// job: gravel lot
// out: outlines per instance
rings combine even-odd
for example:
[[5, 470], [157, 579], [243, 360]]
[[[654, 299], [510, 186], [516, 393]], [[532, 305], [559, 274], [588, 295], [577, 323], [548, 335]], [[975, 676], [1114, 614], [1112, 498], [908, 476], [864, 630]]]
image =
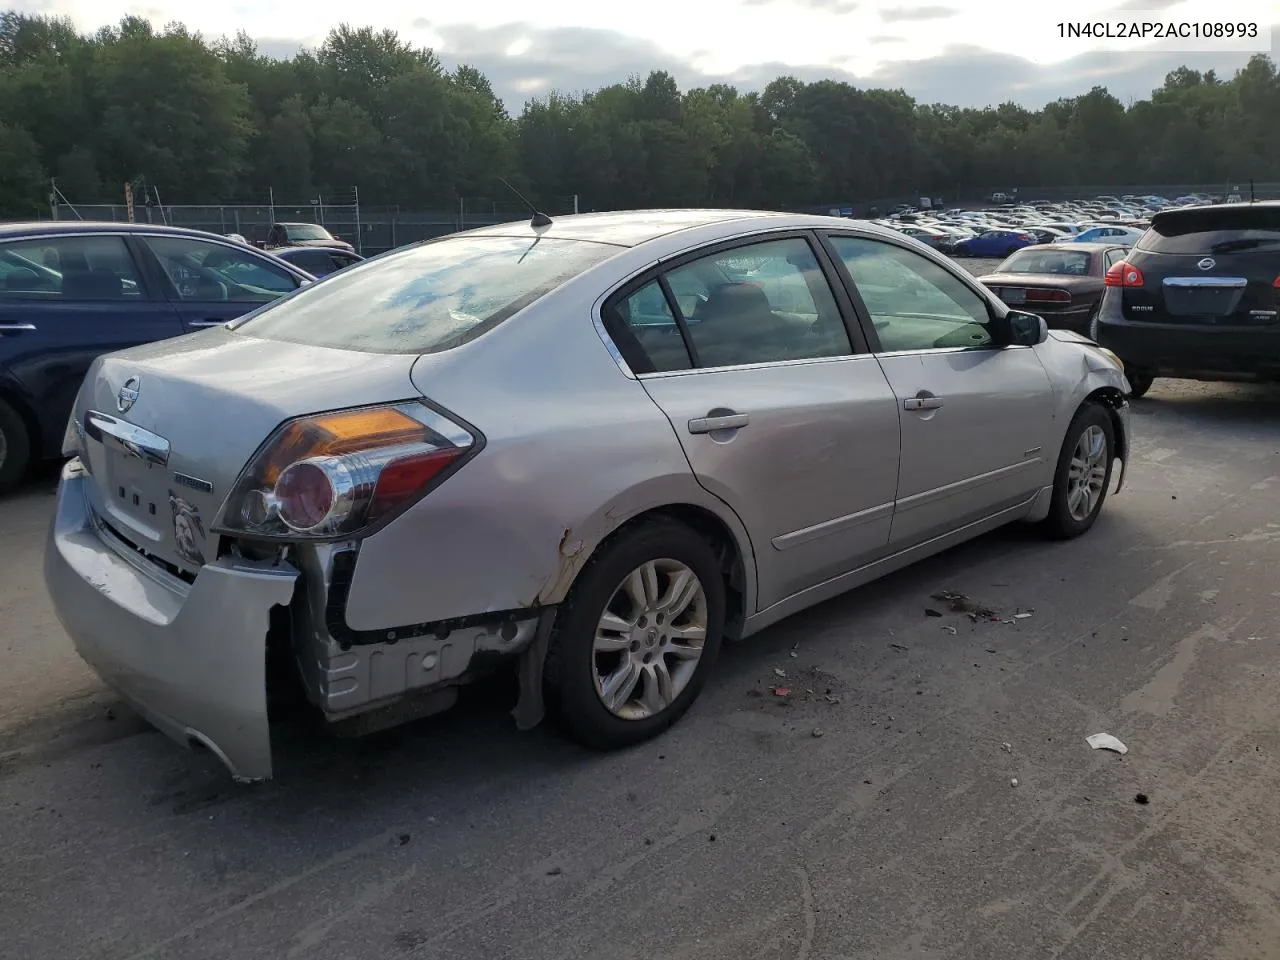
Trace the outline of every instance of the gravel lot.
[[[1280, 787], [1280, 614], [1274, 565], [1280, 536], [1280, 390], [1163, 381], [1134, 406], [1135, 456], [1128, 485], [1085, 539], [1050, 545], [1023, 527], [999, 532], [805, 613], [727, 651], [698, 706], [662, 740], [606, 757], [577, 750], [545, 728], [519, 735], [506, 715], [509, 689], [499, 682], [471, 691], [457, 710], [365, 742], [334, 742], [304, 728], [281, 731], [278, 780], [239, 788], [202, 757], [184, 752], [131, 715], [79, 662], [49, 609], [38, 569], [54, 477], [48, 472], [0, 504], [0, 645], [6, 668], [0, 672], [0, 929], [11, 957], [136, 958], [730, 958], [1273, 958], [1280, 955], [1280, 829], [1272, 810]], [[929, 598], [954, 589], [1002, 612], [1032, 611], [1011, 623], [974, 623]], [[1128, 743], [1126, 757], [1089, 749], [1084, 737], [1104, 730]], [[768, 695], [778, 667], [796, 691], [787, 703]]]

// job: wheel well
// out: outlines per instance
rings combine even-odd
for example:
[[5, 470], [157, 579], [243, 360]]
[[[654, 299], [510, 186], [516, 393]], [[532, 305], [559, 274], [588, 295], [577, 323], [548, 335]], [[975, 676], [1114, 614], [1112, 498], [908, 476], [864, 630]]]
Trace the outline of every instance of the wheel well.
[[1092, 403], [1102, 406], [1108, 413], [1112, 422], [1113, 432], [1118, 444], [1117, 455], [1124, 462], [1128, 463], [1128, 438], [1124, 432], [1119, 412], [1127, 402], [1125, 395], [1117, 388], [1108, 386], [1097, 389], [1087, 396], [1081, 406]]
[[681, 523], [703, 536], [712, 546], [719, 559], [726, 586], [726, 598], [725, 637], [733, 639], [740, 635], [746, 616], [746, 577], [745, 562], [735, 537], [723, 520], [705, 508], [690, 504], [670, 504], [648, 510], [629, 519], [609, 535], [608, 541], [637, 526], [658, 518], [667, 518]]

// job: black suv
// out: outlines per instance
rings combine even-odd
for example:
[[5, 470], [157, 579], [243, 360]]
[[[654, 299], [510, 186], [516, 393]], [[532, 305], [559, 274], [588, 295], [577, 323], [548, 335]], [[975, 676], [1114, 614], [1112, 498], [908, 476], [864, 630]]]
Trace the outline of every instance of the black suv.
[[1094, 340], [1122, 358], [1134, 397], [1145, 395], [1155, 377], [1175, 377], [1211, 381], [1280, 381], [1280, 201], [1173, 209], [1155, 214], [1147, 231], [1123, 259], [1108, 269], [1101, 308], [1092, 333]]

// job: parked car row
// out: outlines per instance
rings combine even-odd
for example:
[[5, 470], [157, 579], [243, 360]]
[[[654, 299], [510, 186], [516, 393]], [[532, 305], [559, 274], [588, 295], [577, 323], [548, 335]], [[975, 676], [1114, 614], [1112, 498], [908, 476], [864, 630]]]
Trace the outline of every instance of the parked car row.
[[[1154, 196], [1117, 198], [1104, 196], [1094, 200], [1057, 202], [1037, 201], [1025, 204], [1005, 203], [989, 209], [975, 210], [960, 209], [907, 211], [874, 222], [912, 237], [951, 255], [984, 258], [1005, 257], [1027, 245], [1050, 243], [1099, 243], [1132, 245], [1142, 233], [1155, 212], [1186, 204]], [[1200, 204], [1199, 198], [1182, 197], [1179, 201]]]

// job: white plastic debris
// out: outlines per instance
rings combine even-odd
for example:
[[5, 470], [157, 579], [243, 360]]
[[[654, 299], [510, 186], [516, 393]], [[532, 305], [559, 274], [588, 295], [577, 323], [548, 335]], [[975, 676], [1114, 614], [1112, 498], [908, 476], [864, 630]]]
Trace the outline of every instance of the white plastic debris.
[[1010, 753], [1010, 755], [1013, 751], [1012, 746], [1009, 742], [1005, 742], [1001, 744], [1003, 752]]
[[1010, 779], [1010, 786], [1014, 788], [1018, 787], [1019, 782], [1016, 778]]
[[1024, 619], [1029, 618], [1033, 615], [1028, 612], [1022, 612], [1018, 613], [1014, 613], [1014, 619]]
[[1127, 746], [1117, 738], [1107, 733], [1097, 733], [1086, 738], [1086, 742], [1094, 749], [1103, 749], [1112, 751], [1122, 755], [1128, 752]]

